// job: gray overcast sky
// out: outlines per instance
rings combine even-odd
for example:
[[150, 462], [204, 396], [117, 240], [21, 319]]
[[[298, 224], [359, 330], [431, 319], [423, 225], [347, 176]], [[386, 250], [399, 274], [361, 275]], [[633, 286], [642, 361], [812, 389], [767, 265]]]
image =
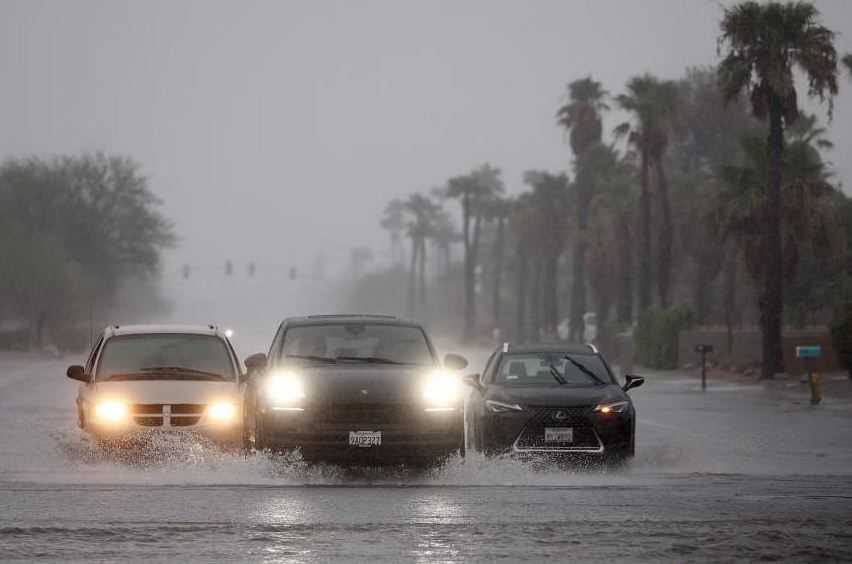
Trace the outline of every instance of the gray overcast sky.
[[[26, 0], [0, 3], [0, 74], [2, 80], [0, 156], [101, 151], [129, 154], [140, 162], [183, 239], [168, 263], [220, 264], [224, 257], [303, 264], [323, 248], [331, 260], [345, 258], [349, 246], [365, 243], [384, 251], [386, 241], [376, 224], [388, 199], [429, 188], [486, 160], [504, 169], [510, 190], [519, 190], [521, 171], [530, 168], [565, 169], [570, 163], [569, 151], [552, 117], [567, 82], [590, 72], [616, 94], [629, 76], [646, 70], [668, 78], [680, 77], [687, 66], [715, 63], [720, 3], [705, 0], [605, 1], [393, 1], [375, 2], [53, 1]], [[831, 156], [846, 187], [852, 185], [851, 83], [845, 72], [830, 133], [837, 145]], [[818, 1], [826, 25], [838, 32], [838, 51], [852, 51], [852, 1]]]

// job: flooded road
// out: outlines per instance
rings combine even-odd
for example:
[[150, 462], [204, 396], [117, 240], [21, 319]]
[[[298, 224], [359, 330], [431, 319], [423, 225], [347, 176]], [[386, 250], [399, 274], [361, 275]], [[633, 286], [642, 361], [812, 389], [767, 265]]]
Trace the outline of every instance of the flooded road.
[[245, 457], [192, 444], [165, 444], [142, 464], [122, 462], [99, 451], [75, 428], [73, 405], [75, 385], [63, 377], [65, 361], [36, 361], [21, 357], [0, 360], [0, 561], [121, 561], [139, 562], [236, 561], [290, 562], [365, 561], [478, 562], [557, 559], [591, 561], [819, 561], [852, 559], [852, 403], [828, 397], [819, 408], [810, 408], [797, 387], [781, 394], [750, 385], [719, 384], [702, 394], [695, 383], [677, 375], [649, 374], [647, 385], [633, 392], [639, 415], [637, 460], [622, 471], [534, 469], [509, 460], [457, 459], [425, 474], [396, 470], [345, 472], [333, 467], [308, 467], [296, 460], [261, 456]]

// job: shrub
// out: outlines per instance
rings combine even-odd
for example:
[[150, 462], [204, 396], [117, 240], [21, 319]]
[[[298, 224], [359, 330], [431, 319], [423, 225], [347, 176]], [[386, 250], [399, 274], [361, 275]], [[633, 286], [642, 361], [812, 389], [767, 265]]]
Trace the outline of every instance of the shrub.
[[689, 328], [693, 322], [693, 313], [688, 307], [677, 306], [666, 309], [652, 308], [640, 315], [634, 338], [638, 361], [644, 367], [658, 369], [673, 369], [678, 367], [678, 336], [681, 331]]
[[840, 364], [848, 370], [850, 378], [852, 378], [852, 303], [847, 303], [839, 306], [835, 309], [831, 326], [831, 330], [832, 344]]

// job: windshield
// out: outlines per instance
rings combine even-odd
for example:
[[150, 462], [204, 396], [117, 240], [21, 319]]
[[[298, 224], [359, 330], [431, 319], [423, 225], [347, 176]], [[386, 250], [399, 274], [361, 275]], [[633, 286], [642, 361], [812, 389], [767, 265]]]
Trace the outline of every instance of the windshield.
[[594, 355], [567, 355], [563, 353], [531, 353], [527, 354], [505, 354], [498, 370], [495, 384], [507, 386], [589, 386], [614, 383], [602, 360]]
[[420, 328], [385, 324], [342, 323], [292, 327], [287, 330], [283, 344], [282, 357], [306, 361], [333, 362], [342, 361], [396, 364], [427, 365], [435, 364], [424, 333]]
[[220, 338], [209, 335], [181, 334], [147, 334], [118, 336], [108, 339], [100, 358], [97, 374], [97, 380], [126, 379], [130, 374], [134, 380], [161, 379], [220, 380], [234, 380], [234, 369], [226, 345]]

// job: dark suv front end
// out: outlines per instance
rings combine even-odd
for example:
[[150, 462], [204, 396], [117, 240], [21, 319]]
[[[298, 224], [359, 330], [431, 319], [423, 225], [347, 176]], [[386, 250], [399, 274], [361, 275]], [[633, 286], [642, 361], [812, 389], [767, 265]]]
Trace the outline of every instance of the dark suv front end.
[[474, 389], [470, 402], [472, 435], [476, 447], [487, 454], [510, 454], [518, 458], [583, 459], [620, 462], [635, 454], [635, 408], [625, 390], [640, 385], [641, 379], [629, 376], [628, 383], [620, 387], [598, 351], [587, 347], [530, 346], [495, 352], [482, 376], [473, 383]]
[[[257, 450], [299, 451], [304, 459], [350, 465], [410, 464], [421, 465], [438, 462], [463, 448], [463, 391], [460, 375], [437, 361], [433, 346], [420, 325], [395, 319], [363, 316], [324, 316], [285, 320], [270, 350], [269, 366], [252, 378], [248, 398], [250, 439]], [[460, 368], [464, 359], [448, 354], [449, 364]]]

